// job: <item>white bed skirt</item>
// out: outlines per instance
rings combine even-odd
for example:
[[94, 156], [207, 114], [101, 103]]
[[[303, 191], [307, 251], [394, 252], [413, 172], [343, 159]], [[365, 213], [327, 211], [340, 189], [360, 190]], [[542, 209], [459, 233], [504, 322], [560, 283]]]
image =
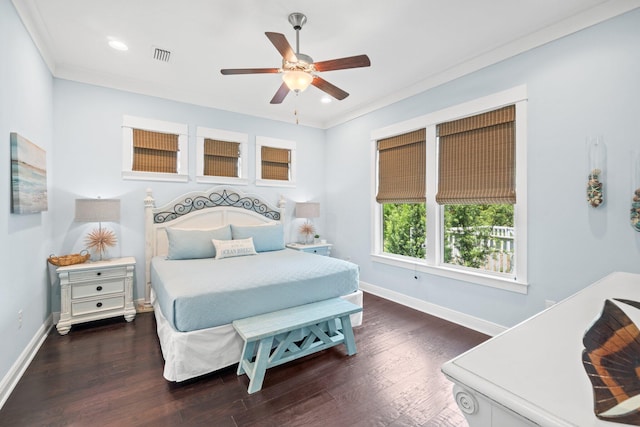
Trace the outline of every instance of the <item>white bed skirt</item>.
[[[238, 363], [242, 352], [243, 342], [231, 324], [189, 332], [180, 332], [175, 330], [166, 319], [155, 299], [155, 295], [152, 295], [154, 310], [157, 326], [157, 331], [165, 363], [163, 375], [166, 380], [180, 382]], [[363, 307], [363, 292], [359, 290], [341, 298]], [[352, 326], [361, 326], [363, 312], [351, 315]]]

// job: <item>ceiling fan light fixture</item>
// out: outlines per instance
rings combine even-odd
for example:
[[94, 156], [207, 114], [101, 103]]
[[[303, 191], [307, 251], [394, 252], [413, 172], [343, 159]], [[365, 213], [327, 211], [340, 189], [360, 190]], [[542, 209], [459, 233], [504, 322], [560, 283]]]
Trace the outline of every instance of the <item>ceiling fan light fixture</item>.
[[294, 70], [290, 70], [284, 72], [282, 77], [288, 88], [296, 92], [301, 92], [305, 90], [311, 83], [313, 79], [312, 75], [304, 71]]

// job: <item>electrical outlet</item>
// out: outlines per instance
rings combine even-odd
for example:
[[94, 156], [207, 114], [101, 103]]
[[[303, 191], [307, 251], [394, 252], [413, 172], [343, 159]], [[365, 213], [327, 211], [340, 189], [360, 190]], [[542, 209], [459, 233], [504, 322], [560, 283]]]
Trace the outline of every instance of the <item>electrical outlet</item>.
[[18, 328], [20, 329], [22, 327], [23, 315], [23, 311], [21, 308], [18, 312]]

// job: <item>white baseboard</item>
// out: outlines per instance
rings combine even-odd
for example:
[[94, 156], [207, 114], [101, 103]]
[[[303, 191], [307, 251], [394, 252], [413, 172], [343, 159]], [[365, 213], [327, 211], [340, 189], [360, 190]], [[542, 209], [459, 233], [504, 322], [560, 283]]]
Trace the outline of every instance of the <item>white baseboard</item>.
[[417, 310], [446, 320], [493, 337], [509, 328], [463, 313], [453, 310], [416, 298], [381, 287], [360, 281], [360, 289], [364, 291], [400, 304]]
[[27, 346], [0, 383], [0, 409], [2, 408], [20, 379], [42, 345], [53, 325], [52, 321], [53, 317], [49, 316], [45, 322], [38, 330]]

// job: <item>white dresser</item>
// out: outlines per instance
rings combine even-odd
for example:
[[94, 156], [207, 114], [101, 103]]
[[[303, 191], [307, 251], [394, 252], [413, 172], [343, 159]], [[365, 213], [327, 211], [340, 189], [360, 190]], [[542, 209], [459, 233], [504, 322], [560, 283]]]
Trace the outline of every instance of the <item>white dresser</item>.
[[60, 281], [61, 295], [61, 316], [56, 328], [61, 335], [67, 334], [73, 324], [123, 315], [126, 320], [130, 322], [135, 318], [136, 312], [133, 302], [133, 280], [135, 264], [135, 257], [127, 257], [102, 261], [90, 262], [61, 267], [56, 270]]
[[[600, 315], [606, 299], [619, 298], [640, 301], [640, 274], [613, 273], [561, 302], [444, 364], [441, 371], [454, 383], [454, 395], [459, 407], [472, 427], [567, 426], [589, 427], [593, 426], [614, 427], [620, 424], [599, 420], [594, 414], [594, 407], [592, 386], [582, 365], [583, 335]], [[619, 305], [635, 324], [640, 326], [640, 310], [629, 306]]]

